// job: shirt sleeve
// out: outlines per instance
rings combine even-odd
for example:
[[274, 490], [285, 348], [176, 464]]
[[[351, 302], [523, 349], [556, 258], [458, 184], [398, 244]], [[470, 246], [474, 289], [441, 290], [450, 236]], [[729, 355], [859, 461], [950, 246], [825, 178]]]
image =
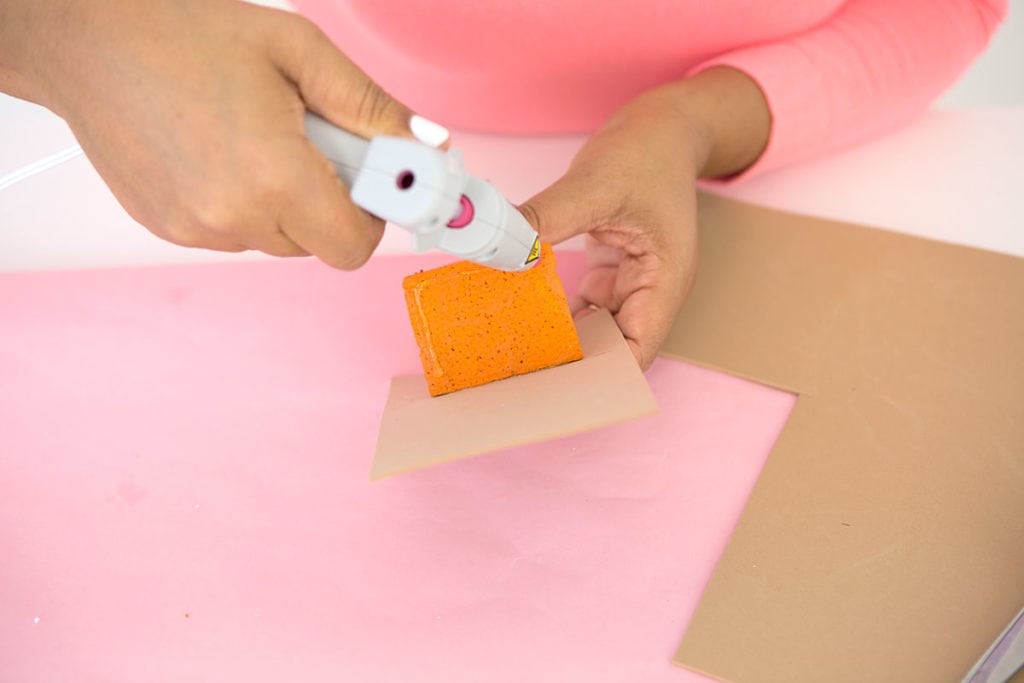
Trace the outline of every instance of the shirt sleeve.
[[850, 0], [825, 23], [788, 39], [737, 49], [701, 63], [690, 74], [718, 65], [730, 66], [746, 73], [758, 83], [766, 97], [772, 116], [772, 127], [768, 144], [761, 157], [738, 178], [847, 147], [906, 123], [925, 108], [955, 80], [984, 48], [1008, 9], [1008, 0]]

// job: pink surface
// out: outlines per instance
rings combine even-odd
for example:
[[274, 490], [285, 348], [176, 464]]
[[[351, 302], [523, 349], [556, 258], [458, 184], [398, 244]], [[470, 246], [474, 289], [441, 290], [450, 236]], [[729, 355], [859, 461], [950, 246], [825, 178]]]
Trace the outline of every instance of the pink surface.
[[1008, 0], [718, 0], [648, 0], [596, 3], [583, 0], [476, 0], [293, 0], [295, 6], [320, 25], [345, 52], [391, 92], [424, 115], [453, 127], [524, 133], [581, 132], [596, 129], [618, 108], [641, 92], [712, 64], [726, 64], [749, 73], [765, 91], [774, 121], [771, 142], [754, 170], [778, 166], [844, 148], [907, 122], [946, 89], [983, 49], [1008, 8]]
[[[390, 256], [349, 275], [307, 261], [0, 275], [0, 679], [21, 681], [258, 680], [459, 681], [704, 681], [668, 662], [794, 398], [786, 394], [669, 360], [659, 360], [647, 374], [663, 411], [657, 416], [584, 435], [473, 459], [370, 485], [367, 475], [390, 375], [415, 370], [418, 363], [402, 300], [401, 277], [438, 259]], [[562, 257], [570, 289], [582, 265], [577, 253]]]

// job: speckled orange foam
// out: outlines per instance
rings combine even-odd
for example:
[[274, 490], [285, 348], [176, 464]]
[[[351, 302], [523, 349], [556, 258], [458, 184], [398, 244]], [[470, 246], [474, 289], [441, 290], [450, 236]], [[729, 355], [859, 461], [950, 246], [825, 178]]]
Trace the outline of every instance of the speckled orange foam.
[[538, 265], [527, 271], [512, 274], [468, 262], [461, 262], [408, 276], [403, 283], [408, 309], [430, 394], [434, 396], [581, 359], [582, 352], [563, 288], [555, 270], [555, 257], [550, 245], [544, 244]]

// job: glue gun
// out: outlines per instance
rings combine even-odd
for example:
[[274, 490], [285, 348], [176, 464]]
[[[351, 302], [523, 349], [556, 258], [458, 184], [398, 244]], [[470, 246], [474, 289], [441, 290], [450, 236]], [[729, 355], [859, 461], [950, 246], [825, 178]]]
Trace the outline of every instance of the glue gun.
[[487, 181], [471, 176], [466, 172], [460, 153], [453, 149], [446, 151], [404, 138], [381, 136], [366, 140], [334, 125], [307, 111], [305, 121], [307, 136], [332, 164], [341, 179], [350, 189], [351, 201], [361, 208], [412, 233], [414, 250], [421, 251], [437, 248], [462, 258], [505, 271], [521, 271], [532, 267], [540, 255], [539, 236], [517, 209]]

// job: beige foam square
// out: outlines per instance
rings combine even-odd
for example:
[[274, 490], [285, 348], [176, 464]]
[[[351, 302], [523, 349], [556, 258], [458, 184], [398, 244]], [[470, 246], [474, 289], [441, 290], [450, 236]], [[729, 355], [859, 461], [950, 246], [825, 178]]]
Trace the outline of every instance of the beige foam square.
[[449, 461], [598, 428], [656, 412], [658, 408], [650, 388], [611, 315], [606, 311], [597, 311], [575, 321], [584, 355], [582, 360], [431, 398], [422, 374], [394, 377], [381, 423], [370, 479], [377, 479]]

